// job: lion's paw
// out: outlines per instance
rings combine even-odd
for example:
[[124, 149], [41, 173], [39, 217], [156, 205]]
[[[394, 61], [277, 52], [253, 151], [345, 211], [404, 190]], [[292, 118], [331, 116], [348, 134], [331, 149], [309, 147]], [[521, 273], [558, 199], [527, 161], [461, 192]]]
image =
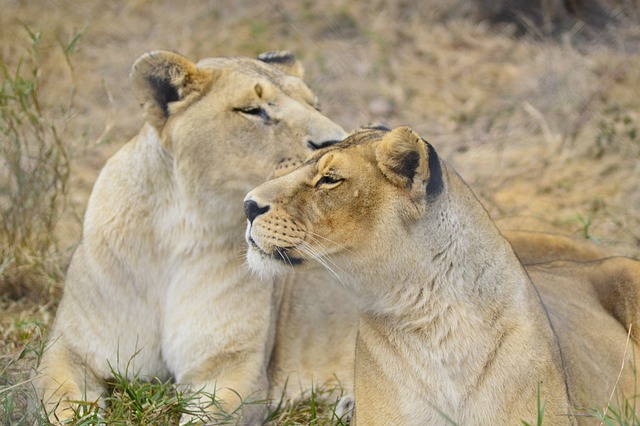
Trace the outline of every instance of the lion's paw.
[[340, 398], [335, 408], [335, 414], [341, 425], [349, 425], [353, 416], [353, 410], [355, 406], [355, 400], [353, 394], [348, 394]]

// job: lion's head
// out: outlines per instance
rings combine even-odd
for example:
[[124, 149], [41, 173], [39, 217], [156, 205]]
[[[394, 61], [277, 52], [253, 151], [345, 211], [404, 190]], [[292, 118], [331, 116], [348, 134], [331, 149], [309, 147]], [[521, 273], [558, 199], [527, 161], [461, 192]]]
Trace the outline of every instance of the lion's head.
[[346, 136], [342, 128], [318, 112], [317, 98], [301, 79], [303, 70], [301, 65], [291, 53], [277, 52], [261, 55], [256, 59], [244, 57], [210, 58], [195, 63], [175, 53], [164, 51], [156, 51], [143, 55], [134, 65], [131, 74], [133, 90], [144, 110], [150, 132], [155, 132], [167, 155], [167, 161], [174, 164], [175, 178], [183, 188], [197, 188], [197, 196], [202, 203], [219, 202], [220, 195], [244, 194], [253, 187], [266, 179], [275, 169], [303, 159], [311, 151], [331, 144]]
[[315, 259], [329, 268], [341, 268], [344, 263], [393, 255], [397, 243], [410, 240], [401, 236], [411, 232], [411, 225], [423, 215], [431, 198], [439, 195], [444, 184], [437, 153], [410, 128], [402, 127], [391, 131], [381, 128], [369, 128], [356, 132], [340, 143], [310, 155], [300, 167], [290, 173], [265, 183], [250, 192], [245, 199], [245, 211], [249, 222], [246, 235], [249, 246], [248, 258], [250, 266], [258, 273], [268, 274]]

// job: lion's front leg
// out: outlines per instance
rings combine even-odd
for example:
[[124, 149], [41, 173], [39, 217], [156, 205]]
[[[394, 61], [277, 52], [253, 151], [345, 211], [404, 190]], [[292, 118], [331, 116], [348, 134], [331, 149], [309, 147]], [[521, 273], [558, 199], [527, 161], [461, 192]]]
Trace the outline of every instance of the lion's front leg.
[[231, 276], [214, 283], [209, 279], [193, 284], [183, 282], [167, 300], [172, 302], [167, 306], [163, 339], [163, 355], [178, 384], [194, 394], [193, 415], [184, 418], [199, 418], [206, 422], [213, 422], [224, 419], [228, 416], [234, 419], [233, 424], [250, 425], [260, 424], [266, 417], [268, 410], [266, 402], [268, 391], [267, 366], [272, 349], [275, 332], [276, 297], [273, 284], [257, 282], [251, 275], [238, 273], [240, 265]]
[[54, 342], [47, 354], [34, 381], [34, 385], [39, 396], [38, 402], [45, 411], [50, 422], [54, 424], [63, 423], [81, 415], [86, 410], [104, 406], [104, 396], [106, 389], [103, 382], [98, 378], [84, 365], [77, 362], [77, 358], [68, 351], [61, 342]]
[[268, 406], [266, 402], [268, 387], [268, 383], [262, 355], [255, 354], [253, 361], [239, 355], [235, 361], [224, 357], [213, 357], [201, 367], [192, 375], [188, 374], [181, 378], [180, 383], [189, 383], [189, 385], [182, 385], [184, 389], [193, 393], [193, 401], [191, 405], [190, 413], [183, 415], [181, 423], [192, 421], [203, 422], [207, 424], [215, 424], [220, 423], [229, 424], [252, 425], [261, 424], [268, 414]]

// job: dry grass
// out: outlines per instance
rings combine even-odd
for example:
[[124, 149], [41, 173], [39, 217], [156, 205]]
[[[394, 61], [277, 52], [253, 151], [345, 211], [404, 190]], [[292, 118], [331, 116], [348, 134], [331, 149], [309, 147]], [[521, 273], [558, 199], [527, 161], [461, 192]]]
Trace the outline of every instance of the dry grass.
[[[41, 332], [51, 323], [59, 295], [56, 291], [39, 292], [38, 298], [24, 288], [55, 289], [81, 230], [79, 220], [100, 167], [141, 125], [141, 115], [127, 82], [130, 64], [143, 52], [160, 48], [174, 50], [194, 59], [223, 55], [254, 55], [265, 50], [288, 49], [297, 53], [307, 67], [307, 80], [320, 97], [324, 112], [349, 130], [375, 120], [393, 126], [407, 123], [428, 138], [474, 189], [494, 217], [532, 216], [573, 234], [587, 236], [619, 254], [640, 257], [640, 106], [637, 101], [640, 84], [640, 29], [637, 16], [621, 15], [627, 26], [588, 38], [578, 24], [552, 40], [531, 35], [516, 39], [512, 25], [495, 26], [474, 19], [474, 6], [467, 1], [407, 0], [356, 2], [346, 0], [257, 2], [245, 0], [194, 0], [181, 7], [170, 1], [123, 0], [110, 2], [31, 2], [0, 0], [0, 57], [11, 74], [33, 42], [23, 26], [42, 33], [38, 63], [39, 112], [45, 122], [58, 128], [56, 143], [77, 153], [71, 161], [68, 185], [69, 207], [51, 227], [56, 242], [37, 255], [27, 254], [13, 266], [26, 269], [34, 259], [46, 265], [40, 275], [29, 272], [11, 281], [11, 291], [0, 295], [0, 368], [4, 387], [26, 380], [25, 374], [37, 358]], [[271, 424], [328, 424], [311, 415], [297, 419], [281, 412]], [[7, 222], [3, 213], [4, 228], [16, 231], [20, 224]], [[72, 57], [63, 47], [76, 42]], [[65, 187], [54, 186], [54, 194], [63, 194]], [[35, 249], [35, 243], [21, 246]]]
[[9, 69], [4, 60], [0, 61], [0, 72], [3, 78], [0, 94], [0, 209], [3, 219], [0, 225], [0, 292], [15, 299], [28, 296], [40, 295], [62, 277], [54, 257], [56, 246], [55, 230], [59, 216], [64, 204], [69, 176], [69, 150], [59, 134], [59, 127], [46, 116], [39, 99], [40, 90], [39, 61], [41, 34], [25, 28], [31, 43], [26, 55], [21, 57], [14, 69]]

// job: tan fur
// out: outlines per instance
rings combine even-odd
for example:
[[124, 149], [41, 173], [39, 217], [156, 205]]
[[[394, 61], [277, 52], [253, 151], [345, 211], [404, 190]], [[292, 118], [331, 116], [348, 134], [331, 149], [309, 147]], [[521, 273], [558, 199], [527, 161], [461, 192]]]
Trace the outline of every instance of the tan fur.
[[[355, 133], [342, 143], [312, 154], [300, 168], [251, 190], [245, 199], [245, 211], [250, 222], [246, 232], [249, 264], [259, 274], [269, 276], [314, 259], [332, 269], [358, 302], [360, 317], [355, 355], [355, 423], [366, 425], [410, 425], [445, 424], [447, 417], [458, 424], [503, 425], [537, 422], [538, 392], [544, 407], [544, 425], [598, 423], [582, 408], [603, 409], [614, 389], [632, 399], [635, 387], [636, 339], [627, 340], [627, 328], [637, 329], [640, 294], [640, 262], [616, 257], [592, 262], [564, 261], [523, 268], [512, 248], [465, 183], [419, 136], [406, 127], [391, 131], [368, 129]], [[626, 348], [627, 355], [621, 381], [615, 386]]]
[[[268, 394], [267, 369], [275, 335], [276, 317], [283, 287], [272, 280], [264, 282], [251, 275], [244, 263], [242, 198], [247, 191], [267, 178], [275, 169], [286, 167], [307, 155], [314, 148], [343, 138], [344, 130], [317, 111], [315, 96], [301, 80], [302, 66], [290, 55], [279, 53], [267, 55], [258, 60], [249, 58], [207, 58], [196, 64], [175, 53], [160, 51], [144, 54], [133, 66], [131, 80], [134, 93], [145, 111], [146, 123], [138, 134], [107, 162], [95, 185], [86, 212], [82, 240], [75, 252], [66, 278], [65, 288], [36, 384], [51, 420], [71, 418], [75, 401], [85, 400], [102, 404], [106, 388], [104, 380], [112, 376], [112, 369], [128, 377], [173, 379], [185, 388], [214, 393], [226, 410], [234, 410], [241, 401], [263, 401]], [[267, 409], [265, 404], [247, 404], [241, 411], [240, 424], [256, 424], [263, 420]], [[201, 408], [212, 411], [204, 400]]]
[[606, 256], [605, 252], [593, 244], [587, 241], [579, 241], [566, 235], [541, 232], [525, 231], [502, 231], [503, 235], [509, 242], [523, 264], [528, 265], [562, 259], [575, 260], [593, 260], [600, 259]]
[[530, 217], [507, 217], [496, 220], [496, 224], [504, 236], [509, 242], [523, 264], [527, 265], [563, 259], [568, 260], [595, 260], [610, 256], [606, 250], [584, 238], [575, 238], [562, 234], [562, 230], [544, 221]]
[[529, 265], [563, 259], [566, 260], [592, 260], [601, 259], [607, 256], [606, 252], [592, 243], [586, 240], [580, 241], [565, 235], [549, 232], [514, 230], [502, 230], [502, 234], [509, 242], [518, 256], [521, 262], [525, 265]]
[[352, 293], [346, 291], [343, 285], [332, 273], [320, 268], [308, 268], [303, 271], [289, 271], [287, 277], [279, 309], [275, 343], [269, 370], [270, 390], [270, 399], [276, 402], [282, 399], [288, 400], [311, 396], [312, 388], [323, 388], [315, 397], [324, 397], [328, 403], [332, 403], [344, 392], [350, 394], [353, 390], [353, 377], [354, 353], [358, 320], [357, 303]]

